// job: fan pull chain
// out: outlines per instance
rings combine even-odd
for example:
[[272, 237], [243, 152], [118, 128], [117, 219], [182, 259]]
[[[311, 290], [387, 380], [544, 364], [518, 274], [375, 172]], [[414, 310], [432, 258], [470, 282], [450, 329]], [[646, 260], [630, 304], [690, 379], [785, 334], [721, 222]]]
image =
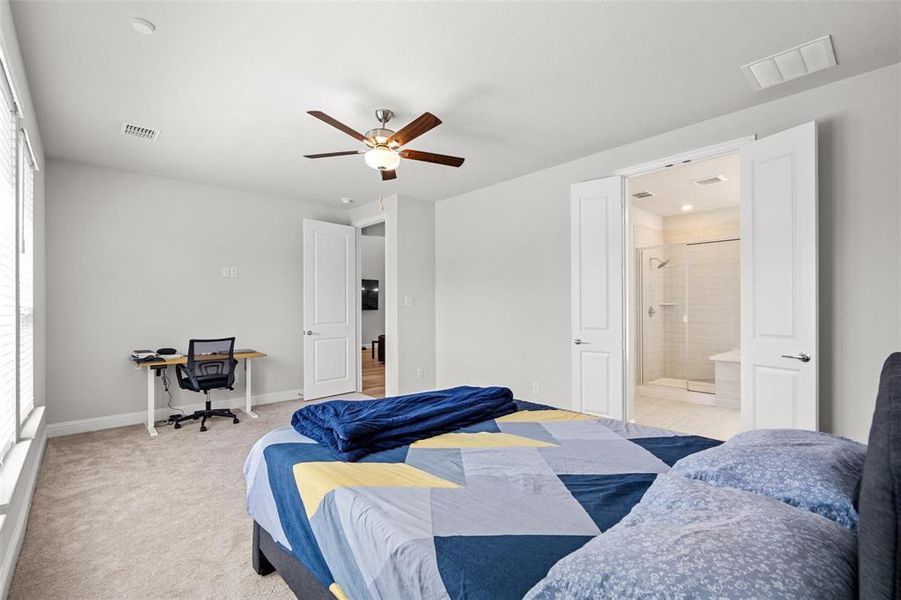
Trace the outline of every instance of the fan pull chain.
[[383, 186], [383, 180], [380, 179], [379, 184], [379, 210], [383, 212], [384, 210]]

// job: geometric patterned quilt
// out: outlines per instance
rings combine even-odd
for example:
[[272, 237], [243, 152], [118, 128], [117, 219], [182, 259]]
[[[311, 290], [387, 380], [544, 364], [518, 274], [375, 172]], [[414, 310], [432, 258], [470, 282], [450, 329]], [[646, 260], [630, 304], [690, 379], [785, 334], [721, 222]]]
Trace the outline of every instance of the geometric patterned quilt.
[[325, 448], [288, 427], [273, 430], [255, 444], [245, 464], [248, 511], [259, 524], [338, 598], [453, 598], [518, 599], [546, 576], [552, 565], [624, 518], [659, 474], [666, 472], [681, 457], [717, 445], [717, 441], [519, 401], [517, 413], [371, 455], [353, 463], [337, 461]]

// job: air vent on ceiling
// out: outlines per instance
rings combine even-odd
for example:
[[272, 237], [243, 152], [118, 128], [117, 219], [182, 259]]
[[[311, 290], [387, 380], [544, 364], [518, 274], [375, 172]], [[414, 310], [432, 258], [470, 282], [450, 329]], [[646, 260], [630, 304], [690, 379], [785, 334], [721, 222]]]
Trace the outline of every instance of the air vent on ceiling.
[[632, 197], [638, 199], [643, 199], [653, 197], [654, 195], [653, 193], [646, 191], [643, 191], [632, 194]]
[[813, 73], [836, 65], [837, 63], [830, 34], [793, 48], [745, 65], [741, 68], [756, 90], [763, 89]]
[[148, 141], [155, 141], [159, 135], [159, 130], [154, 129], [129, 123], [123, 123], [121, 132], [125, 135]]
[[694, 184], [701, 186], [705, 186], [723, 182], [727, 181], [726, 177], [720, 174], [714, 176], [698, 179], [693, 181]]

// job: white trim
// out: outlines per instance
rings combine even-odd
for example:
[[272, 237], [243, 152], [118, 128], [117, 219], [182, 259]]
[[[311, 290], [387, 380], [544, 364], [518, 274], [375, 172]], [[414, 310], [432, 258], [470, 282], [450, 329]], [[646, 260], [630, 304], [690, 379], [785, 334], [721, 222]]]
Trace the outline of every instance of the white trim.
[[[362, 279], [362, 229], [380, 223], [385, 223], [385, 246], [384, 251], [386, 279], [384, 287], [385, 291], [384, 299], [385, 325], [386, 340], [388, 336], [387, 299], [388, 295], [387, 288], [391, 285], [396, 285], [393, 279], [389, 280], [387, 276], [388, 250], [388, 232], [387, 223], [388, 217], [386, 211], [382, 210], [378, 214], [352, 221], [352, 225], [356, 228], [356, 276], [359, 283]], [[361, 294], [357, 294], [355, 308], [357, 316], [356, 339], [356, 349], [359, 353], [363, 347]], [[357, 363], [357, 392], [362, 393], [363, 388], [362, 367], [362, 358]], [[386, 396], [387, 390], [388, 356], [386, 353], [385, 358]]]
[[359, 219], [352, 222], [352, 225], [357, 228], [360, 229], [374, 225], [380, 223], [387, 221], [387, 214], [383, 211], [379, 213], [379, 214]]
[[7, 57], [8, 56], [2, 43], [0, 43], [0, 68], [7, 84], [15, 110], [16, 116], [21, 119], [25, 118], [22, 108], [22, 104], [17, 93]]
[[30, 161], [33, 169], [36, 172], [40, 171], [40, 167], [35, 154], [33, 148], [27, 129], [23, 126], [20, 130], [24, 137], [25, 145], [28, 151], [30, 157]]
[[755, 141], [757, 138], [756, 134], [747, 136], [704, 147], [640, 164], [615, 171], [614, 174], [629, 177], [651, 173], [689, 162], [709, 159], [739, 151], [742, 145]]
[[[140, 424], [144, 425], [148, 414], [146, 410], [59, 422], [47, 425], [47, 437], [58, 437], [62, 436]], [[253, 405], [256, 406], [294, 400], [301, 400], [302, 389], [292, 389], [283, 391], [253, 396]], [[242, 395], [227, 399], [228, 407], [234, 409], [244, 409], [246, 397]], [[155, 421], [165, 421], [173, 411], [169, 407], [155, 408]], [[191, 412], [204, 408], [203, 402], [177, 406], [187, 412]], [[214, 396], [213, 401], [221, 406]]]
[[[25, 531], [32, 502], [33, 495], [47, 443], [47, 433], [46, 428], [40, 426], [44, 411], [38, 411], [37, 408], [25, 423], [36, 428], [36, 435], [32, 440], [22, 441], [17, 445], [28, 445], [24, 458], [27, 462], [27, 452], [31, 449], [31, 445], [37, 444], [37, 454], [32, 462], [32, 467], [26, 472], [20, 472], [15, 487], [24, 483], [21, 506], [16, 515], [0, 514], [0, 525], [4, 528], [8, 526], [12, 528], [8, 546], [0, 557], [0, 598], [6, 598], [25, 536]], [[6, 519], [15, 519], [14, 523], [7, 523]]]
[[[634, 399], [636, 394], [635, 383], [635, 362], [629, 354], [631, 350], [630, 341], [634, 332], [630, 326], [630, 319], [633, 318], [630, 297], [634, 280], [630, 275], [629, 263], [634, 257], [634, 248], [632, 247], [630, 210], [632, 202], [628, 194], [628, 188], [626, 184], [622, 225], [623, 229], [624, 285], [623, 291], [624, 319], [625, 331], [623, 349], [623, 366], [626, 392], [623, 398], [623, 413], [626, 421], [634, 421]], [[757, 133], [741, 137], [617, 170], [614, 174], [626, 178], [651, 173], [689, 162], [699, 161], [739, 152], [742, 146], [757, 140]]]

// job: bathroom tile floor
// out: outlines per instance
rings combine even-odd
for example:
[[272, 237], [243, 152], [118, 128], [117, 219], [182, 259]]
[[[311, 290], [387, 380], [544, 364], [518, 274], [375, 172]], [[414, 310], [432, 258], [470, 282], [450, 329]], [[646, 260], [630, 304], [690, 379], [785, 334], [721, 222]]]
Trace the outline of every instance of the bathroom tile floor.
[[680, 432], [723, 440], [728, 439], [741, 430], [741, 416], [738, 410], [679, 401], [640, 396], [636, 396], [634, 405], [636, 421], [641, 424]]

